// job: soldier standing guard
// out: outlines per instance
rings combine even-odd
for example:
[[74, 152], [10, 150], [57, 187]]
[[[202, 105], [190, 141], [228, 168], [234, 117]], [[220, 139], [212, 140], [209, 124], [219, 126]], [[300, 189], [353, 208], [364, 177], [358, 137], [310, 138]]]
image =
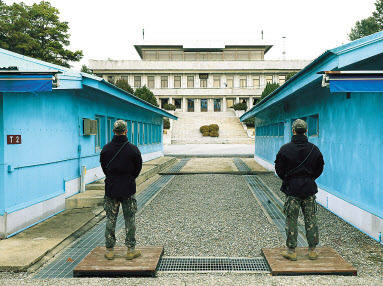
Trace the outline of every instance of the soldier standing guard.
[[103, 171], [106, 176], [105, 183], [105, 196], [104, 207], [107, 219], [105, 232], [106, 246], [106, 250], [105, 257], [109, 260], [114, 259], [114, 248], [116, 240], [115, 235], [116, 220], [118, 216], [120, 203], [121, 204], [125, 221], [125, 233], [126, 237], [125, 242], [127, 249], [126, 259], [131, 260], [141, 255], [140, 251], [135, 249], [136, 242], [135, 235], [135, 214], [137, 210], [137, 203], [135, 198], [136, 188], [135, 180], [138, 176], [142, 168], [142, 158], [139, 149], [128, 141], [127, 136], [127, 123], [122, 120], [116, 120], [113, 131], [115, 134], [111, 142], [105, 145], [102, 150], [100, 156], [100, 161]]
[[292, 129], [293, 135], [290, 143], [283, 145], [280, 149], [276, 157], [275, 164], [275, 169], [277, 174], [283, 181], [281, 189], [286, 195], [286, 201], [284, 207], [284, 212], [286, 216], [286, 231], [287, 239], [286, 243], [288, 250], [283, 252], [282, 256], [292, 261], [297, 261], [295, 250], [297, 243], [298, 230], [297, 223], [300, 207], [304, 216], [306, 235], [309, 247], [309, 259], [313, 260], [317, 259], [318, 255], [316, 251], [316, 246], [319, 242], [319, 235], [316, 214], [316, 208], [315, 195], [318, 191], [315, 181], [321, 174], [323, 170], [324, 162], [323, 157], [318, 147], [309, 142], [305, 134], [307, 131], [307, 125], [304, 120], [298, 119], [293, 122]]

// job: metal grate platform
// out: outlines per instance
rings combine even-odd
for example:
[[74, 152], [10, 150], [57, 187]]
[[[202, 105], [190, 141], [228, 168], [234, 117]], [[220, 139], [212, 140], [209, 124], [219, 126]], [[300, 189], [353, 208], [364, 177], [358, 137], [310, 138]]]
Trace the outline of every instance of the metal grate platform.
[[[80, 238], [73, 244], [65, 250], [53, 261], [41, 269], [34, 277], [35, 279], [58, 278], [71, 278], [74, 268], [97, 246], [105, 244], [105, 238], [104, 234], [105, 230], [105, 219]], [[136, 196], [138, 212], [142, 210], [145, 205], [175, 176], [167, 176], [163, 176], [157, 180]], [[185, 166], [189, 160], [188, 158], [184, 158], [179, 163], [169, 169], [173, 172], [181, 170], [183, 166]], [[122, 215], [119, 214], [116, 225], [116, 234], [124, 228], [124, 219]]]
[[225, 257], [221, 258], [209, 257], [202, 258], [196, 257], [163, 257], [160, 261], [157, 271], [164, 272], [171, 272], [175, 273], [184, 272], [249, 272], [253, 273], [258, 272], [270, 272], [270, 268], [264, 258], [229, 258]]

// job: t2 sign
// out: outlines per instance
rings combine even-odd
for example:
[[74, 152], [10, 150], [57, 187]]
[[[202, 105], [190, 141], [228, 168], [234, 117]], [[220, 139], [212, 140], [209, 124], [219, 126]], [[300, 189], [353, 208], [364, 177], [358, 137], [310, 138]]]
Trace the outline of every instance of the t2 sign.
[[21, 144], [21, 135], [7, 135], [7, 144]]

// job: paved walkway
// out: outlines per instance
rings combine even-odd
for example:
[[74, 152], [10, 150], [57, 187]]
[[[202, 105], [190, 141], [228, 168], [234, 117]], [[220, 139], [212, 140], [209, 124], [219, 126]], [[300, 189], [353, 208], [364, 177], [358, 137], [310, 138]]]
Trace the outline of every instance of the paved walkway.
[[179, 145], [171, 144], [164, 146], [164, 152], [165, 156], [170, 156], [191, 157], [195, 156], [206, 157], [254, 157], [255, 151], [254, 145], [244, 144], [195, 144]]

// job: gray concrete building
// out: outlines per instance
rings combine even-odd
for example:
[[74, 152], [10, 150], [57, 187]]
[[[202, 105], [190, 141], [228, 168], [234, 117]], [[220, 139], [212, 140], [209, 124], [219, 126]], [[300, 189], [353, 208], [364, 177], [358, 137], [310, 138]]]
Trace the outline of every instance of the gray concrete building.
[[295, 60], [265, 60], [264, 56], [271, 49], [272, 45], [261, 42], [195, 42], [182, 44], [173, 42], [155, 42], [143, 41], [133, 45], [142, 60], [89, 60], [89, 68], [106, 80], [113, 81], [123, 78], [134, 88], [146, 85], [155, 95], [161, 108], [167, 103], [174, 104], [178, 110], [185, 112], [224, 112], [238, 102], [245, 102], [249, 109], [254, 106], [268, 82], [275, 82], [281, 84], [285, 82], [287, 74], [299, 71], [311, 61]]

